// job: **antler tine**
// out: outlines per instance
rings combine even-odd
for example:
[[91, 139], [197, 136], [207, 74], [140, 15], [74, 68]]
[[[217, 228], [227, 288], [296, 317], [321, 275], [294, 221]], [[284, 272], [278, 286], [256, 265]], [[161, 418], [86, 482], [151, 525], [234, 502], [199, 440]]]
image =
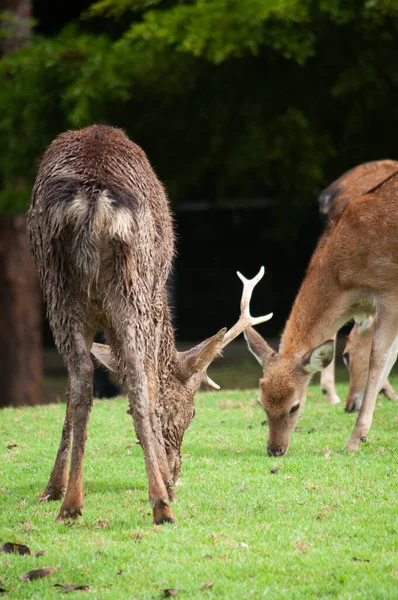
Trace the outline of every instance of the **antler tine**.
[[225, 334], [222, 345], [222, 348], [226, 347], [233, 340], [248, 327], [256, 325], [267, 321], [272, 318], [273, 313], [259, 317], [252, 317], [250, 314], [250, 302], [253, 291], [258, 282], [261, 280], [264, 274], [264, 267], [262, 266], [256, 276], [251, 279], [247, 279], [239, 272], [236, 273], [243, 284], [243, 288], [240, 306], [241, 312], [239, 319], [231, 329]]

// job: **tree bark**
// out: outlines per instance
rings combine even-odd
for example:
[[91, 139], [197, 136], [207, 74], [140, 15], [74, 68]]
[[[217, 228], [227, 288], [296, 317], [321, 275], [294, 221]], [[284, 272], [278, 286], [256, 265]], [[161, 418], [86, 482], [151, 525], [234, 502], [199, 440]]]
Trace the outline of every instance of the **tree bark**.
[[41, 296], [35, 266], [31, 256], [27, 237], [24, 216], [2, 215], [0, 219], [0, 297], [0, 407], [10, 406], [35, 405], [41, 403], [42, 358], [41, 333], [42, 329], [41, 314]]
[[[42, 335], [41, 298], [35, 265], [31, 256], [25, 228], [25, 217], [21, 215], [1, 215], [0, 220], [0, 399], [0, 407], [10, 406], [35, 405], [41, 403], [42, 363]], [[3, 31], [0, 47], [0, 57], [23, 46], [32, 33], [32, 0], [0, 0], [0, 12], [2, 16], [0, 27]]]
[[32, 32], [32, 0], [0, 0], [0, 11], [3, 15], [3, 27], [8, 34], [2, 40], [2, 46], [1, 51], [4, 55], [23, 46], [24, 42], [29, 38]]

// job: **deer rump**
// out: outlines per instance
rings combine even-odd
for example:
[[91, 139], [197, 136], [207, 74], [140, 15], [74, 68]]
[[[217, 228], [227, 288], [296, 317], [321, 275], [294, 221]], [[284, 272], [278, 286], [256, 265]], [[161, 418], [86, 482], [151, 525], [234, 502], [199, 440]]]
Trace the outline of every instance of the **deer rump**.
[[[72, 178], [56, 178], [47, 180], [40, 191], [40, 204], [42, 212], [46, 217], [46, 236], [49, 242], [57, 245], [58, 253], [65, 255], [67, 267], [77, 269], [83, 289], [92, 290], [93, 285], [99, 286], [100, 274], [106, 275], [104, 283], [120, 283], [120, 277], [131, 270], [133, 257], [132, 248], [138, 251], [147, 245], [154, 229], [149, 208], [139, 203], [130, 190], [115, 186], [108, 186], [102, 189], [93, 184], [87, 184]], [[147, 244], [140, 239], [143, 226]], [[139, 256], [135, 252], [136, 266], [139, 267]], [[117, 281], [113, 281], [112, 272], [116, 275]], [[140, 227], [136, 226], [139, 219]]]

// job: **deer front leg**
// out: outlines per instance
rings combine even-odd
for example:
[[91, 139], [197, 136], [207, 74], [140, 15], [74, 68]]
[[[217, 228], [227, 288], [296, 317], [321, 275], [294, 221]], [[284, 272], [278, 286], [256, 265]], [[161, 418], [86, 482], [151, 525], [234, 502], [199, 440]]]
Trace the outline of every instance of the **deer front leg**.
[[66, 413], [62, 431], [60, 444], [55, 461], [47, 486], [40, 499], [41, 502], [53, 501], [62, 499], [65, 494], [68, 482], [68, 463], [72, 431], [71, 414], [69, 398], [69, 383], [68, 385], [66, 404]]
[[365, 442], [371, 426], [377, 395], [382, 383], [385, 379], [396, 359], [396, 338], [398, 330], [398, 323], [393, 309], [379, 316], [376, 331], [373, 339], [368, 379], [364, 397], [354, 429], [347, 443], [347, 451], [357, 451], [361, 441]]
[[65, 497], [58, 516], [57, 521], [67, 518], [76, 517], [82, 515], [83, 501], [83, 466], [89, 416], [93, 401], [93, 365], [88, 353], [79, 356], [79, 360], [75, 362], [73, 366], [69, 367], [70, 395], [70, 404], [73, 438], [71, 463], [68, 483]]
[[148, 382], [144, 367], [139, 363], [138, 359], [126, 360], [126, 377], [131, 414], [133, 415], [136, 431], [143, 449], [149, 485], [149, 499], [153, 512], [154, 524], [175, 523], [175, 518], [170, 503], [169, 493], [164, 479], [171, 480], [166, 456], [163, 448], [163, 455], [157, 436], [162, 432], [153, 431], [154, 420], [151, 419], [148, 386]]
[[[340, 399], [336, 392], [335, 385], [335, 352], [334, 350], [333, 360], [326, 368], [321, 371], [320, 379], [320, 383], [322, 391], [326, 396], [329, 404], [336, 404], [340, 403]], [[336, 334], [333, 339], [336, 341]]]

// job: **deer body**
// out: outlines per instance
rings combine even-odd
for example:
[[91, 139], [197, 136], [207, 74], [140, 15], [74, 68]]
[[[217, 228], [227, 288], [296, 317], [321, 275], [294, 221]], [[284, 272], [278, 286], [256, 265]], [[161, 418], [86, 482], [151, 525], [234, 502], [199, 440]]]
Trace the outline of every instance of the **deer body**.
[[[180, 470], [180, 449], [184, 433], [194, 415], [194, 396], [202, 382], [218, 388], [207, 376], [206, 369], [223, 347], [257, 319], [252, 320], [249, 313], [233, 329], [224, 342], [225, 328], [187, 352], [177, 353], [168, 305], [166, 285], [174, 253], [174, 238], [171, 214], [167, 197], [144, 152], [120, 130], [105, 126], [96, 125], [77, 131], [69, 131], [57, 137], [44, 154], [35, 183], [28, 218], [28, 232], [56, 345], [68, 369], [67, 409], [58, 453], [42, 501], [57, 500], [65, 496], [57, 519], [79, 516], [83, 506], [83, 464], [88, 422], [93, 399], [93, 365], [90, 352], [124, 381], [137, 435], [144, 453], [149, 486], [149, 497], [155, 523], [174, 522], [170, 502], [174, 497], [173, 487]], [[108, 344], [92, 344], [96, 330], [104, 331]], [[254, 283], [244, 280], [244, 293]], [[67, 465], [71, 448], [70, 476]], [[248, 308], [249, 297], [243, 308]]]
[[[44, 154], [33, 191], [32, 203], [28, 216], [28, 230], [52, 329], [57, 347], [68, 369], [69, 376], [67, 411], [59, 452], [43, 499], [59, 499], [67, 492], [59, 514], [60, 519], [81, 514], [83, 502], [82, 471], [88, 420], [92, 402], [92, 380], [93, 366], [90, 353], [95, 330], [103, 329], [113, 350], [97, 345], [97, 355], [125, 381], [136, 430], [144, 451], [149, 483], [149, 496], [156, 522], [174, 521], [169, 501], [173, 498], [173, 484], [179, 472], [179, 452], [183, 434], [194, 414], [193, 397], [205, 370], [197, 370], [193, 359], [191, 373], [187, 367], [183, 376], [184, 358], [176, 352], [167, 299], [166, 285], [174, 252], [174, 238], [171, 215], [167, 198], [143, 151], [119, 130], [104, 126], [94, 126], [83, 130], [66, 132], [57, 138]], [[224, 331], [210, 343], [209, 363], [218, 352]], [[68, 479], [68, 457], [73, 433], [70, 475]]]
[[[367, 192], [398, 171], [398, 161], [390, 160], [379, 160], [361, 164], [349, 170], [327, 187], [320, 195], [318, 199], [320, 211], [327, 221], [327, 231], [330, 232], [347, 205], [355, 198]], [[373, 317], [369, 316], [355, 323], [351, 331], [343, 354], [344, 360], [349, 370], [350, 385], [345, 408], [347, 412], [359, 410], [364, 393], [366, 384], [371, 346], [374, 330]], [[321, 372], [321, 387], [329, 402], [333, 404], [339, 402], [335, 387], [335, 365], [333, 360], [328, 367]], [[381, 391], [391, 399], [398, 399], [390, 383], [385, 380]]]
[[354, 200], [349, 204], [335, 225], [320, 240], [312, 258], [283, 333], [278, 353], [273, 352], [263, 339], [252, 329], [246, 330], [245, 335], [250, 348], [263, 366], [264, 376], [260, 382], [261, 390], [260, 400], [267, 413], [269, 421], [269, 433], [268, 452], [274, 455], [284, 454], [288, 448], [291, 433], [305, 402], [306, 391], [312, 373], [324, 369], [333, 359], [334, 343], [330, 340], [342, 325], [352, 319], [360, 320], [377, 312], [378, 316], [369, 365], [369, 374], [364, 398], [354, 431], [348, 443], [348, 450], [358, 450], [360, 440], [365, 440], [370, 428], [377, 393], [396, 356], [395, 342], [398, 332], [398, 174], [385, 181], [369, 193]]

